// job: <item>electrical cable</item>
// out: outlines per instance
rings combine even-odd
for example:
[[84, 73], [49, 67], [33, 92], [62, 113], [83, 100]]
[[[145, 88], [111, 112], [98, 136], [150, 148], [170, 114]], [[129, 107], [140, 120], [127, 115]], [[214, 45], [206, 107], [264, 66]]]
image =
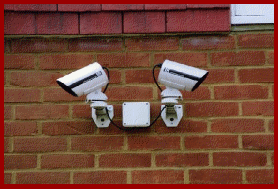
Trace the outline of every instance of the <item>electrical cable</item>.
[[108, 87], [110, 79], [109, 71], [108, 68], [104, 67], [101, 67], [107, 71], [108, 79], [109, 80], [106, 86], [103, 91], [103, 93], [105, 93]]
[[155, 78], [155, 74], [154, 73], [155, 67], [157, 67], [161, 68], [162, 67], [162, 63], [154, 65], [152, 72], [154, 81], [157, 86], [160, 90], [161, 92], [162, 90], [160, 86], [159, 86]]
[[[129, 127], [131, 128], [125, 127], [121, 127], [119, 126], [115, 123], [113, 121], [110, 117], [109, 114], [107, 107], [105, 108], [107, 116], [112, 124], [121, 130], [128, 131], [132, 130], [136, 128], [138, 127]], [[155, 68], [156, 67], [160, 67], [160, 68], [162, 67], [162, 63], [158, 64], [156, 64], [153, 68], [153, 72], [152, 70], [154, 81], [155, 83], [160, 90], [161, 92], [162, 90], [161, 88], [158, 84], [155, 78], [154, 72]], [[148, 127], [151, 127], [157, 120], [161, 115], [162, 111], [167, 107], [165, 105], [160, 112], [159, 114]], [[101, 67], [107, 71], [108, 79], [108, 80], [110, 79], [109, 70], [105, 67]], [[103, 92], [104, 94], [107, 89], [109, 84], [110, 83], [108, 83], [105, 88]]]
[[[112, 119], [110, 118], [109, 113], [107, 107], [104, 109], [106, 109], [106, 113], [108, 117], [112, 124], [121, 130], [128, 131], [138, 128], [139, 127], [129, 127], [131, 128], [125, 127], [121, 127], [114, 123]], [[160, 112], [159, 114], [154, 120], [148, 127], [151, 127], [157, 120], [161, 115], [162, 111], [167, 107], [165, 105]]]

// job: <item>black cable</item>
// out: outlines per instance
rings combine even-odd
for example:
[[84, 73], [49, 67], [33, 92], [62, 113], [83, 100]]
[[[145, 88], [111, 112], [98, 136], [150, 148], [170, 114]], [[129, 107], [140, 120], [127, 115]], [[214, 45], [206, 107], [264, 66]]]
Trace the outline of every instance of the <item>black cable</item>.
[[157, 117], [156, 118], [150, 125], [149, 127], [151, 127], [157, 120], [161, 115], [162, 111], [167, 107], [165, 106], [164, 106]]
[[112, 124], [121, 130], [128, 131], [132, 130], [136, 127], [128, 128], [118, 126], [115, 122], [114, 124], [113, 120], [110, 118], [109, 113], [107, 107], [106, 108], [105, 107], [107, 116]]
[[162, 63], [154, 65], [152, 72], [153, 74], [153, 78], [155, 83], [160, 90], [161, 92], [162, 90], [160, 86], [159, 86], [155, 78], [155, 74], [154, 73], [155, 67], [160, 67], [161, 68], [162, 67]]
[[[112, 119], [110, 118], [109, 113], [107, 107], [104, 109], [106, 109], [106, 113], [108, 117], [112, 124], [121, 130], [128, 131], [138, 128], [139, 127], [129, 127], [131, 128], [125, 127], [121, 127], [114, 123]], [[161, 115], [162, 111], [167, 107], [165, 106], [164, 106], [157, 117], [155, 119], [148, 127], [151, 127], [157, 120]]]
[[110, 81], [110, 77], [108, 68], [104, 67], [101, 67], [106, 70], [107, 70], [108, 80], [109, 80], [103, 92], [104, 93], [105, 93], [108, 87]]

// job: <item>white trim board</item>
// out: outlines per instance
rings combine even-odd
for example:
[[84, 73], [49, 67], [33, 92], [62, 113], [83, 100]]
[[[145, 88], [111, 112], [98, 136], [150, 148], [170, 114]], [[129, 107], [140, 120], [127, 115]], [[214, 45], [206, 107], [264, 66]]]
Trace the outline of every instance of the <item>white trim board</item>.
[[265, 24], [274, 23], [274, 4], [231, 4], [231, 24]]

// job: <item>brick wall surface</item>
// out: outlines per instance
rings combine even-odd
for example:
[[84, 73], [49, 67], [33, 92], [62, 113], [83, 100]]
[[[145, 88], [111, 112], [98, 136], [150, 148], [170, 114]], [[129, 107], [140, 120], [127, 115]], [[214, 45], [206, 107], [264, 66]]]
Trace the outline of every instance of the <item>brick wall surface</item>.
[[[128, 183], [139, 184], [145, 183], [176, 184], [226, 184], [235, 183], [242, 184], [274, 183], [274, 31], [254, 32], [232, 32], [228, 34], [164, 35], [142, 35], [134, 36], [124, 35], [79, 37], [75, 36], [59, 38], [55, 36], [42, 35], [38, 37], [25, 35], [18, 38], [13, 36], [4, 36], [4, 184], [62, 183], [67, 184], [124, 184]], [[140, 128], [130, 131], [122, 131], [110, 124], [109, 128], [97, 129], [91, 117], [91, 109], [84, 101], [85, 97], [73, 97], [61, 89], [56, 83], [56, 79], [62, 76], [96, 61], [109, 68], [111, 75], [110, 84], [107, 91], [108, 103], [114, 105], [114, 122], [121, 124], [122, 119], [121, 104], [125, 101], [147, 101], [151, 103], [151, 120], [155, 118], [160, 110], [160, 92], [153, 82], [151, 70], [155, 64], [161, 63], [167, 59], [208, 70], [210, 74], [203, 84], [193, 92], [182, 91], [183, 97], [184, 116], [177, 128], [167, 128], [161, 118], [151, 128]], [[6, 14], [23, 14], [24, 9], [29, 11], [23, 19], [32, 23], [41, 18], [41, 23], [52, 11], [64, 11], [65, 21], [68, 13], [74, 19], [74, 11], [83, 11], [88, 23], [92, 21], [87, 10], [94, 14], [101, 8], [107, 10], [129, 10], [156, 9], [158, 14], [164, 10], [177, 10], [177, 5], [151, 6], [127, 5], [123, 7], [109, 5], [103, 6], [74, 6], [19, 6], [5, 5], [5, 9], [11, 11]], [[213, 8], [220, 10], [226, 9], [226, 5], [187, 5], [181, 9]], [[129, 14], [130, 19], [140, 20], [150, 16], [154, 21], [156, 17], [147, 12], [139, 17]], [[67, 31], [67, 28], [54, 25], [53, 32]], [[32, 18], [36, 11], [42, 11], [41, 17]], [[26, 29], [32, 33], [34, 29], [18, 24]], [[9, 28], [13, 31], [20, 32], [20, 28]], [[102, 18], [109, 21], [104, 12]], [[44, 32], [50, 28], [42, 26]], [[56, 23], [55, 16], [50, 19]], [[39, 31], [38, 24], [35, 31]]]

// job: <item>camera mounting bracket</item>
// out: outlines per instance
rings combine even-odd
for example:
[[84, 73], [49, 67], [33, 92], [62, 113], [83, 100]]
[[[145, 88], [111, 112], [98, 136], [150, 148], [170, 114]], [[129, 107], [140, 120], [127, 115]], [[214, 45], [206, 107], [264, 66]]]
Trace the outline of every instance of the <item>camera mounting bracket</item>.
[[167, 127], [177, 127], [180, 121], [183, 116], [183, 112], [182, 105], [174, 105], [168, 106], [170, 105], [162, 105], [161, 108], [161, 110], [166, 106], [166, 108], [163, 112], [162, 110], [161, 116], [163, 120]]
[[[110, 121], [110, 120], [107, 115], [106, 110], [105, 108], [92, 108], [92, 117], [95, 123], [98, 128], [105, 128], [109, 127]], [[114, 115], [113, 106], [111, 105], [107, 105], [108, 113], [109, 113], [109, 117], [112, 119]]]
[[[109, 116], [112, 119], [114, 115], [113, 105], [107, 105], [106, 100], [108, 99], [106, 95], [103, 93], [102, 93], [100, 89], [98, 90], [88, 94], [86, 99], [86, 103], [90, 103], [90, 107], [92, 108], [92, 117], [95, 123], [98, 128], [104, 128], [109, 127], [110, 121]], [[106, 108], [108, 109], [109, 117], [108, 117], [106, 110]]]
[[182, 105], [175, 105], [179, 102], [178, 101], [182, 100], [182, 95], [180, 91], [176, 89], [170, 87], [166, 87], [166, 89], [162, 91], [161, 95], [162, 99], [161, 101], [163, 105], [161, 106], [161, 110], [166, 106], [165, 110], [163, 112], [162, 110], [161, 116], [163, 120], [167, 127], [177, 127], [183, 115], [183, 112]]

